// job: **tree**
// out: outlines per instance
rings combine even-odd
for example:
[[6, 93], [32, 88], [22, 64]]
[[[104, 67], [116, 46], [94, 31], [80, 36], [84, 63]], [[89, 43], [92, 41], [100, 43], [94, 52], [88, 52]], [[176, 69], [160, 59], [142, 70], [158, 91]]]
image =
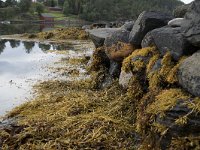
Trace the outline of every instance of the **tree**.
[[15, 0], [6, 0], [5, 3], [5, 7], [9, 7], [17, 5], [17, 1]]
[[46, 0], [45, 5], [49, 7], [55, 7], [56, 5], [56, 1], [54, 0]]
[[1, 0], [0, 1], [0, 8], [3, 8], [5, 5], [3, 1]]
[[18, 5], [20, 9], [21, 12], [28, 12], [31, 6], [32, 2], [31, 0], [21, 0]]
[[174, 9], [178, 6], [183, 4], [181, 1], [177, 0], [65, 0], [64, 4], [63, 5], [63, 11], [65, 15], [71, 14], [78, 15], [82, 18], [86, 20], [92, 21], [101, 20], [116, 20], [120, 18], [127, 19], [136, 19], [141, 12], [145, 10], [153, 10], [160, 11], [173, 14], [172, 13], [173, 9]]
[[38, 14], [39, 15], [44, 12], [45, 6], [43, 4], [36, 2], [37, 3], [33, 3], [31, 7], [31, 9], [33, 12], [37, 12]]

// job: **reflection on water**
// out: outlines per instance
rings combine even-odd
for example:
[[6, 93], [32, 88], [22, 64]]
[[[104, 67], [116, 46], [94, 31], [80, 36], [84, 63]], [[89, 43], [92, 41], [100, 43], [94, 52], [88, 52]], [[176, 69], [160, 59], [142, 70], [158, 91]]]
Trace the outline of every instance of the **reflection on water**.
[[65, 46], [61, 45], [44, 44], [32, 42], [26, 42], [11, 40], [1, 40], [0, 43], [0, 116], [4, 114], [8, 110], [24, 102], [25, 98], [30, 96], [31, 85], [35, 84], [39, 80], [45, 80], [49, 79], [56, 78], [56, 74], [51, 74], [48, 68], [55, 62], [59, 60], [62, 56], [61, 54], [47, 53], [48, 50], [54, 50], [61, 49]]
[[15, 34], [32, 33], [36, 33], [40, 32], [49, 31], [57, 28], [70, 27], [81, 27], [86, 24], [88, 23], [84, 22], [79, 22], [75, 23], [71, 22], [73, 23], [57, 24], [4, 24], [0, 23], [0, 35], [10, 35]]

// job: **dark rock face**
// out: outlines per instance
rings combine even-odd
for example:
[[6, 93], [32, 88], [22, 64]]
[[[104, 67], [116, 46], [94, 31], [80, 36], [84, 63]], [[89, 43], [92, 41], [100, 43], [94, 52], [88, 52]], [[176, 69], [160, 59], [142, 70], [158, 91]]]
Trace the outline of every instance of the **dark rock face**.
[[120, 63], [110, 60], [109, 74], [114, 78], [119, 77], [121, 70], [121, 63]]
[[148, 12], [144, 11], [145, 12], [142, 12], [136, 21], [131, 32], [129, 36], [129, 42], [135, 45], [140, 45], [142, 40], [143, 40], [144, 36], [150, 31], [154, 29], [162, 27], [166, 25], [167, 25], [168, 21], [172, 20], [173, 17], [169, 15], [160, 12], [156, 12], [152, 11]]
[[178, 75], [179, 83], [180, 85], [192, 94], [196, 96], [200, 96], [200, 60], [200, 51], [198, 51], [190, 57], [185, 60], [181, 65], [179, 69]]
[[198, 0], [194, 1], [191, 5], [191, 6], [188, 10], [185, 16], [185, 17], [188, 22], [182, 27], [184, 31], [184, 35], [190, 43], [194, 45], [195, 46], [196, 46], [200, 47], [200, 1]]
[[105, 39], [111, 35], [113, 33], [118, 30], [120, 29], [117, 28], [100, 28], [98, 29], [88, 30], [89, 34], [89, 36], [93, 42], [96, 48], [103, 46], [104, 44]]
[[127, 22], [120, 28], [123, 30], [131, 31], [133, 27], [134, 23], [134, 21], [129, 21], [131, 22]]
[[142, 48], [154, 45], [158, 48], [161, 54], [162, 55], [166, 54], [167, 51], [170, 51], [171, 54], [174, 59], [177, 60], [182, 56], [191, 54], [195, 52], [195, 48], [193, 48], [183, 35], [180, 28], [175, 28], [165, 27], [157, 29], [156, 29], [148, 33], [145, 37], [142, 42]]
[[107, 47], [109, 47], [113, 45], [113, 44], [117, 44], [119, 42], [128, 43], [129, 36], [130, 32], [126, 30], [119, 30], [115, 31], [109, 36], [105, 38], [104, 46], [105, 45]]

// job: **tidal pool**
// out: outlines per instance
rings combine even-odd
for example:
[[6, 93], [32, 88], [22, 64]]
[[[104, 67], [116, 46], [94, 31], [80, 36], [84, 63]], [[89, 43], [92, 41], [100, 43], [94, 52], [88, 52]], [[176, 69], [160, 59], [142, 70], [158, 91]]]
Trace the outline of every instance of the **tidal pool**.
[[53, 50], [57, 51], [63, 49], [70, 49], [70, 45], [61, 45], [49, 44], [33, 42], [18, 41], [12, 40], [0, 40], [0, 116], [4, 116], [6, 112], [30, 99], [33, 94], [31, 91], [33, 85], [39, 81], [44, 81], [50, 79], [54, 79], [58, 78], [58, 74], [52, 72], [49, 68], [55, 66], [55, 62], [61, 59], [64, 54], [60, 53], [51, 53], [47, 50]]

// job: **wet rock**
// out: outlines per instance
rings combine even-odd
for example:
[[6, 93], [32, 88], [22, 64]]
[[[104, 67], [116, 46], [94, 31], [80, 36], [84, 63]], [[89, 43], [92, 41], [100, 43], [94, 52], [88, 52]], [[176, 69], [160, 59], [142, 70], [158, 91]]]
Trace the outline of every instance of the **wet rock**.
[[104, 46], [105, 45], [107, 47], [109, 47], [113, 45], [113, 44], [117, 44], [119, 42], [128, 43], [129, 41], [129, 36], [130, 32], [126, 30], [118, 30], [116, 31], [115, 31], [109, 36], [105, 38]]
[[178, 76], [179, 84], [188, 91], [192, 94], [196, 96], [200, 96], [200, 64], [200, 51], [198, 51], [190, 57], [185, 60], [184, 61], [181, 65], [179, 69]]
[[156, 12], [152, 11], [148, 12], [144, 11], [145, 12], [142, 12], [136, 21], [131, 32], [129, 36], [129, 42], [135, 45], [141, 45], [141, 43], [145, 35], [150, 31], [154, 29], [162, 27], [166, 25], [167, 25], [168, 21], [172, 20], [173, 17], [169, 15], [160, 12]]
[[88, 30], [89, 34], [89, 36], [93, 42], [96, 48], [103, 46], [104, 44], [105, 39], [111, 35], [113, 33], [119, 29], [117, 28], [100, 28], [98, 29]]
[[131, 31], [133, 27], [134, 23], [134, 21], [129, 21], [131, 22], [125, 22], [125, 24], [120, 28], [123, 30]]
[[195, 52], [196, 48], [191, 45], [186, 39], [183, 35], [183, 34], [180, 28], [176, 28], [164, 27], [162, 28], [156, 29], [148, 33], [144, 38], [142, 42], [142, 47], [148, 47], [153, 45], [157, 47], [162, 55], [165, 55], [167, 51], [170, 51], [171, 54], [174, 59], [177, 60], [182, 56], [185, 55], [193, 54]]

